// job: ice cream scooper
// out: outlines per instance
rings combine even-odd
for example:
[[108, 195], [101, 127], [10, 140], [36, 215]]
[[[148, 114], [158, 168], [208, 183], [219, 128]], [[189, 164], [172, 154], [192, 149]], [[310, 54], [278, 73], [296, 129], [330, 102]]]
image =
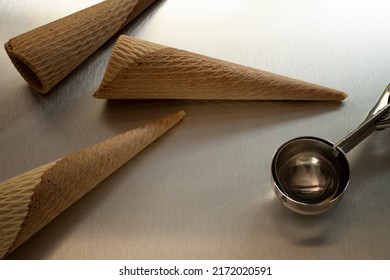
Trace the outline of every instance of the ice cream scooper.
[[331, 208], [339, 202], [349, 183], [350, 171], [346, 154], [369, 135], [376, 130], [381, 130], [390, 126], [390, 83], [382, 95], [379, 100], [362, 123], [352, 132], [335, 145], [323, 139], [315, 137], [301, 137], [293, 139], [287, 142], [280, 147], [273, 156], [271, 169], [273, 180], [273, 188], [279, 200], [288, 208], [298, 213], [310, 215], [323, 213]]

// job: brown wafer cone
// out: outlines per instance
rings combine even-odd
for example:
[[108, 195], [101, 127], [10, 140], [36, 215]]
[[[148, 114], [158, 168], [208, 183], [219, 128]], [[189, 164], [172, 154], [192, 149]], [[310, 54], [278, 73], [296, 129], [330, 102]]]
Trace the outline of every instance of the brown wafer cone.
[[12, 251], [94, 187], [116, 170], [176, 124], [184, 117], [185, 113], [181, 111], [161, 118], [144, 126], [134, 129], [65, 157], [0, 183], [0, 259]]
[[343, 100], [347, 95], [343, 92], [283, 76], [248, 67], [181, 50], [160, 45], [123, 35], [118, 39], [114, 48], [103, 79], [93, 97], [107, 99], [214, 99], [237, 100]]
[[5, 48], [12, 62], [22, 76], [30, 85], [34, 89], [40, 93], [46, 93], [86, 59], [111, 37], [132, 20], [145, 9], [156, 0], [107, 0], [100, 3], [20, 35], [11, 39], [5, 44]]

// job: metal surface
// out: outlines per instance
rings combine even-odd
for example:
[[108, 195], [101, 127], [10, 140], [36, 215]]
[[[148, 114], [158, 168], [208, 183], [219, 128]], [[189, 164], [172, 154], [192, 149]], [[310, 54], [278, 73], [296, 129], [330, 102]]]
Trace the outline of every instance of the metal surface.
[[[113, 38], [46, 96], [35, 95], [13, 67], [4, 50], [0, 50], [1, 71], [0, 80], [0, 180], [6, 179], [173, 111], [181, 109], [186, 111], [187, 117], [179, 126], [160, 139], [62, 214], [8, 257], [12, 259], [384, 259], [390, 258], [389, 187], [390, 139], [389, 130], [372, 135], [349, 153], [352, 186], [338, 206], [323, 215], [314, 217], [297, 215], [280, 205], [272, 191], [269, 171], [273, 152], [285, 141], [301, 135], [314, 135], [326, 139], [340, 139], [361, 121], [361, 112], [368, 111], [388, 82], [390, 70], [388, 8], [388, 1], [286, 1], [221, 1], [162, 0], [121, 32], [132, 36], [339, 89], [350, 94], [344, 103], [321, 102], [129, 101], [107, 101], [92, 99], [92, 93], [100, 82], [116, 38]], [[11, 37], [90, 5], [98, 1], [24, 1], [1, 0], [0, 5], [0, 41], [2, 45]]]

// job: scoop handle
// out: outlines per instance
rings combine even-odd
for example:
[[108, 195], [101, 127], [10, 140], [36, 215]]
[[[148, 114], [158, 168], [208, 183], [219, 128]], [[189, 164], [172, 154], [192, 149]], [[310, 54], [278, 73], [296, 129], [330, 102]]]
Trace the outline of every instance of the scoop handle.
[[[375, 115], [379, 110], [383, 108], [390, 103], [390, 84], [389, 84], [380, 98], [377, 103], [374, 107], [369, 113], [367, 117], [368, 118]], [[379, 118], [376, 123], [376, 128], [379, 130], [389, 127], [390, 127], [390, 110], [388, 110], [387, 113]]]
[[390, 83], [386, 88], [381, 96], [378, 101], [368, 114], [366, 118], [357, 128], [344, 138], [338, 142], [335, 146], [340, 148], [346, 153], [348, 152], [373, 132], [378, 129], [382, 129], [390, 127], [390, 113], [389, 115], [390, 107]]

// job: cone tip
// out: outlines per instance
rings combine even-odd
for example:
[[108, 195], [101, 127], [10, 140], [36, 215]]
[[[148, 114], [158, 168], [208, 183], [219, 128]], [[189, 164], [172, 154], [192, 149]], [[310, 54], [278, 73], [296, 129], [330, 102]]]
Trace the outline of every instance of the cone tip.
[[331, 94], [328, 99], [330, 101], [341, 101], [345, 100], [348, 96], [348, 94], [342, 91], [334, 89], [331, 89], [327, 91], [329, 92], [327, 93]]
[[348, 96], [348, 94], [344, 92], [339, 92], [341, 93], [340, 96], [340, 100], [345, 100]]
[[186, 114], [183, 110], [179, 110], [181, 111], [178, 111], [174, 113], [172, 113], [164, 117], [172, 120], [173, 120], [174, 124], [175, 124], [181, 121], [186, 115]]
[[181, 119], [185, 117], [186, 115], [185, 111], [181, 110], [175, 113], [175, 114], [179, 116]]

